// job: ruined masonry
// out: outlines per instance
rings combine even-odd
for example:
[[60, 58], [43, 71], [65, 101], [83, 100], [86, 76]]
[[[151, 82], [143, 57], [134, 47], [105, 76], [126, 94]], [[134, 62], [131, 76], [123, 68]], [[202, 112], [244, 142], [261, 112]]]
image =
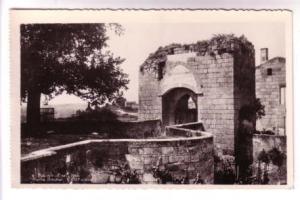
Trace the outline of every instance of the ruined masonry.
[[240, 111], [242, 107], [251, 105], [255, 99], [255, 64], [254, 47], [246, 38], [242, 36], [238, 38], [232, 35], [218, 35], [209, 40], [186, 45], [173, 44], [166, 47], [160, 47], [155, 53], [150, 55], [140, 68], [139, 79], [139, 120], [148, 120], [157, 119], [161, 120], [163, 127], [175, 124], [181, 124], [198, 121], [202, 121], [206, 131], [211, 132], [214, 136], [215, 148], [221, 149], [224, 154], [234, 154], [236, 139], [240, 125]]

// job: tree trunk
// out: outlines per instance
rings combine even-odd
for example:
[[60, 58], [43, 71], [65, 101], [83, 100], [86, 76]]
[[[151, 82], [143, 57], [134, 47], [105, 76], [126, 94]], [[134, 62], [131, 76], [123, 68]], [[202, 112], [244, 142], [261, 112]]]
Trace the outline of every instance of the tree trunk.
[[32, 135], [38, 135], [39, 133], [40, 115], [40, 103], [41, 93], [35, 90], [29, 90], [28, 94], [27, 111], [27, 134]]

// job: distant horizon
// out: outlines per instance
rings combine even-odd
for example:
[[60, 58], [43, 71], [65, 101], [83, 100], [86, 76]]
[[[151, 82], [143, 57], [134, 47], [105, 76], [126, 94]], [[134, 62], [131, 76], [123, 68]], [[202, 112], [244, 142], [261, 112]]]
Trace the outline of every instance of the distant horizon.
[[[168, 23], [151, 24], [143, 23], [138, 24], [134, 23], [130, 24], [121, 24], [124, 29], [124, 33], [120, 36], [116, 35], [113, 31], [109, 30], [107, 34], [109, 38], [108, 42], [108, 49], [116, 56], [126, 59], [121, 65], [122, 70], [129, 75], [129, 79], [128, 90], [124, 91], [124, 97], [129, 101], [136, 101], [138, 104], [138, 79], [139, 67], [147, 58], [149, 54], [154, 52], [161, 46], [165, 46], [174, 43], [178, 43], [182, 44], [189, 43], [194, 43], [200, 40], [208, 40], [216, 34], [233, 34], [238, 37], [243, 35], [254, 45], [255, 51], [255, 66], [260, 65], [260, 48], [269, 48], [269, 59], [276, 57], [286, 57], [285, 52], [285, 41], [284, 24], [278, 23], [259, 23], [201, 23], [197, 24], [193, 23], [182, 24]], [[63, 94], [49, 101], [49, 105], [60, 105], [65, 103], [70, 104], [86, 104], [88, 103], [75, 96]], [[43, 97], [41, 103], [43, 102]]]
[[[87, 106], [88, 102], [83, 100], [78, 100], [80, 101], [61, 101], [54, 104], [50, 102], [52, 101], [50, 101], [46, 106], [41, 100], [41, 102], [40, 106], [43, 107], [61, 106], [62, 105], [81, 105], [83, 104]], [[22, 108], [27, 107], [27, 103], [22, 102], [21, 106]], [[138, 101], [131, 100], [133, 101], [127, 100], [127, 102], [134, 102], [138, 104]], [[105, 103], [103, 104], [101, 105], [103, 105], [107, 104]], [[78, 98], [80, 97], [76, 97], [74, 98]], [[71, 98], [73, 98], [72, 96]]]

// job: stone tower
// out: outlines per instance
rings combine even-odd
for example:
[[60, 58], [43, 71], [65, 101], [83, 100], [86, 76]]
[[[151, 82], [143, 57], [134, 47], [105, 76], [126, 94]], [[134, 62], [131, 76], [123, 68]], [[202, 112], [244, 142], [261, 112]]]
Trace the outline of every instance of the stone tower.
[[139, 81], [139, 120], [161, 119], [163, 126], [199, 121], [202, 121], [206, 131], [213, 133], [215, 146], [223, 151], [224, 154], [234, 154], [236, 137], [240, 126], [240, 111], [242, 107], [252, 105], [255, 99], [255, 68], [254, 47], [244, 36], [236, 37], [233, 35], [216, 35], [212, 39], [191, 44], [182, 45], [178, 44], [173, 44], [165, 47], [161, 47], [154, 53], [149, 55], [146, 61], [140, 66]]

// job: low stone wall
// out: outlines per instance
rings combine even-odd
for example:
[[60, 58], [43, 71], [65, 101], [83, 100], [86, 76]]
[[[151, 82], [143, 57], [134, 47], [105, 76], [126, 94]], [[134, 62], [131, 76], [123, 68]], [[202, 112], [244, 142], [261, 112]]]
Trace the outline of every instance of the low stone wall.
[[184, 177], [190, 183], [194, 183], [197, 175], [207, 184], [212, 184], [214, 179], [213, 144], [213, 138], [211, 134], [203, 132], [201, 136], [185, 138], [186, 137], [172, 138], [140, 139], [119, 139], [97, 140], [88, 140], [50, 148], [34, 152], [26, 156], [21, 159], [21, 183], [99, 183], [157, 183], [160, 177], [157, 177], [157, 171], [167, 171], [173, 180], [180, 180]]
[[151, 138], [160, 136], [162, 131], [161, 128], [161, 121], [159, 120], [144, 120], [146, 121], [127, 122], [122, 122], [122, 129], [128, 138], [139, 138], [137, 139], [144, 138]]
[[[104, 135], [104, 137], [115, 138], [145, 138], [154, 137], [158, 136], [161, 131], [161, 125], [160, 120], [154, 120], [138, 121], [130, 122], [112, 121], [104, 122], [96, 120], [70, 120], [68, 121], [57, 121], [47, 122], [41, 123], [41, 132], [45, 134], [50, 131], [50, 132], [60, 134], [84, 135], [89, 134], [95, 132], [99, 133], [99, 135]], [[21, 127], [22, 131], [22, 137], [30, 136], [28, 132], [26, 126], [27, 126], [24, 122]]]
[[129, 153], [127, 159], [131, 167], [141, 170], [143, 175], [142, 182], [147, 183], [153, 183], [156, 181], [152, 174], [154, 167], [169, 172], [173, 178], [179, 180], [187, 176], [190, 184], [194, 182], [197, 175], [200, 175], [205, 184], [212, 184], [214, 180], [214, 172], [213, 168], [214, 164], [213, 155], [213, 140], [212, 136], [206, 134], [199, 137], [172, 139], [166, 139], [133, 143], [129, 143], [128, 147]]
[[165, 136], [177, 137], [175, 136], [184, 137], [201, 136], [202, 132], [204, 132], [204, 128], [202, 123], [197, 122], [193, 122], [191, 123], [181, 124], [169, 126], [166, 126], [165, 130], [166, 130], [165, 134], [167, 135]]

